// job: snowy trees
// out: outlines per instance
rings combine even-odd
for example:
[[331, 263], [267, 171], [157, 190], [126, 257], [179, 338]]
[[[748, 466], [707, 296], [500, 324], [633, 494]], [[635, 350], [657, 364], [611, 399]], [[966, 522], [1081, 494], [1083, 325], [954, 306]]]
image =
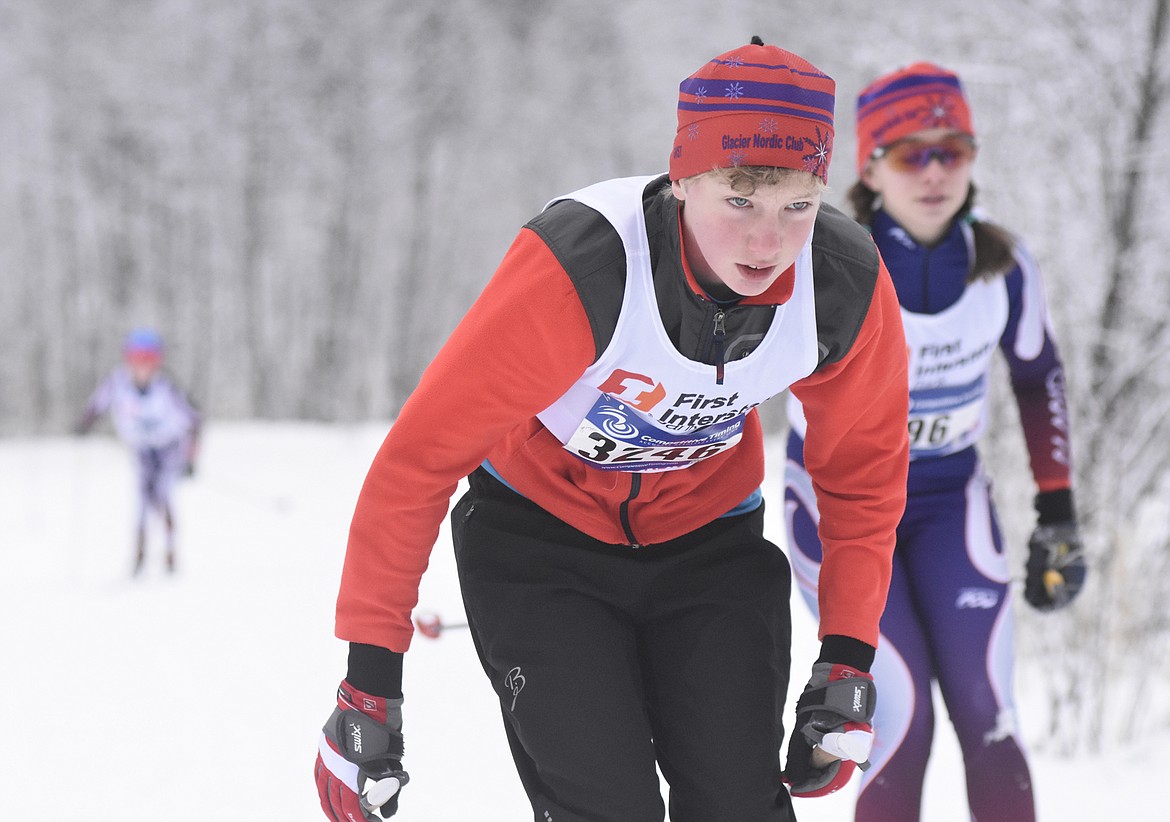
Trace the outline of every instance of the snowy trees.
[[[0, 393], [0, 432], [60, 431], [94, 381], [116, 356], [119, 337], [131, 325], [155, 323], [169, 338], [171, 365], [212, 416], [332, 419], [388, 418], [413, 387], [421, 370], [485, 282], [520, 225], [551, 196], [596, 174], [614, 176], [633, 163], [615, 161], [610, 129], [595, 126], [599, 113], [614, 119], [627, 110], [619, 42], [604, 4], [568, 11], [595, 60], [613, 74], [602, 88], [590, 86], [597, 73], [581, 62], [567, 85], [559, 53], [566, 23], [543, 4], [486, 5], [457, 0], [435, 9], [407, 3], [355, 0], [343, 10], [315, 2], [196, 3], [183, 1], [18, 4], [0, 10], [8, 25], [0, 26], [0, 136], [6, 149], [0, 161], [0, 261], [6, 298], [0, 304], [0, 375], [17, 390]], [[663, 128], [656, 149], [663, 162], [670, 134]]]
[[[1101, 298], [1086, 302], [1080, 283], [1065, 281], [1062, 295], [1077, 318], [1069, 330], [1076, 356], [1072, 363], [1079, 496], [1098, 580], [1046, 649], [1068, 690], [1066, 701], [1060, 687], [1053, 689], [1054, 716], [1069, 713], [1071, 721], [1057, 733], [1065, 747], [1083, 743], [1093, 748], [1113, 738], [1132, 738], [1149, 722], [1168, 722], [1168, 706], [1151, 705], [1143, 698], [1154, 679], [1165, 676], [1170, 626], [1170, 532], [1167, 503], [1170, 493], [1170, 289], [1166, 272], [1170, 242], [1165, 230], [1169, 157], [1165, 149], [1170, 111], [1170, 12], [1167, 0], [1144, 3], [1126, 58], [1111, 63], [1093, 20], [1083, 19], [1078, 32], [1091, 60], [1110, 69], [1103, 73], [1113, 108], [1100, 111], [1100, 172], [1104, 211], [1100, 280], [1084, 284]], [[1061, 654], [1058, 642], [1076, 651]]]

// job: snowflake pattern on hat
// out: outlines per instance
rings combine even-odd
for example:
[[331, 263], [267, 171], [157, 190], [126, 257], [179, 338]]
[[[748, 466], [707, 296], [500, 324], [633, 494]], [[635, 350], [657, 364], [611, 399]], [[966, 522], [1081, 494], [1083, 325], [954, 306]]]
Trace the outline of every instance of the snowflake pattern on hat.
[[940, 127], [946, 127], [961, 128], [961, 121], [956, 110], [956, 106], [953, 100], [938, 96], [940, 97], [927, 98], [926, 107], [923, 118], [923, 128]]
[[813, 151], [803, 157], [805, 170], [823, 178], [827, 173], [827, 168], [832, 150], [832, 134], [826, 132], [823, 136], [817, 127], [817, 139], [813, 144]]

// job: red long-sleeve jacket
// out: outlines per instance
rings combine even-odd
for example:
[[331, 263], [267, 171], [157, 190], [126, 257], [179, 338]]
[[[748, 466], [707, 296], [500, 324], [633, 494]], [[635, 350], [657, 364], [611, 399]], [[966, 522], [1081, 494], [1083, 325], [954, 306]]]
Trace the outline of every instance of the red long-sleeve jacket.
[[[522, 230], [492, 279], [421, 378], [372, 463], [353, 516], [337, 608], [336, 634], [342, 639], [403, 652], [409, 646], [419, 583], [457, 483], [486, 459], [513, 488], [583, 532], [608, 543], [659, 543], [690, 531], [729, 511], [762, 485], [764, 470], [762, 429], [753, 410], [738, 446], [683, 470], [643, 474], [635, 497], [629, 473], [596, 470], [570, 454], [535, 417], [569, 388], [605, 348], [620, 309], [626, 262], [620, 240], [604, 218], [577, 202], [564, 201], [546, 210]], [[813, 236], [813, 273], [821, 363], [813, 374], [790, 387], [803, 402], [809, 422], [805, 461], [817, 489], [823, 544], [821, 635], [843, 635], [875, 646], [889, 579], [895, 529], [904, 508], [907, 465], [907, 407], [906, 354], [897, 298], [870, 237], [838, 211], [823, 205]], [[682, 253], [677, 204], [663, 178], [648, 186], [643, 198], [659, 308], [672, 341], [690, 359], [710, 362], [710, 318], [715, 308], [694, 281]], [[727, 352], [746, 353], [772, 320], [773, 307], [792, 295], [791, 271], [764, 294], [726, 309]], [[618, 512], [625, 504], [627, 526]]]

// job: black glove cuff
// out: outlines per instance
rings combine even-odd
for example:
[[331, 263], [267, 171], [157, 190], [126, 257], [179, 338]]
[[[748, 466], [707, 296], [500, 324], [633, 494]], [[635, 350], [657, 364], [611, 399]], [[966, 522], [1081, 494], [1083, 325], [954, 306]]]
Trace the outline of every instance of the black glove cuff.
[[820, 654], [816, 662], [826, 662], [832, 664], [844, 664], [863, 672], [869, 673], [875, 657], [876, 649], [868, 644], [851, 637], [840, 635], [828, 635], [823, 638]]
[[1034, 500], [1034, 506], [1037, 513], [1037, 525], [1045, 525], [1075, 521], [1076, 518], [1071, 489], [1067, 488], [1038, 493]]
[[355, 688], [371, 695], [394, 699], [402, 698], [402, 682], [403, 654], [377, 646], [351, 642], [349, 646], [348, 665], [346, 680]]

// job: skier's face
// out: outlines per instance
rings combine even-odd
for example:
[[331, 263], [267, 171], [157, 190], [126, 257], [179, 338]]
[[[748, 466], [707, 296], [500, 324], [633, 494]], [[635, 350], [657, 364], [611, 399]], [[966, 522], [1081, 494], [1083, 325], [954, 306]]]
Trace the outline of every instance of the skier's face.
[[154, 356], [139, 356], [131, 355], [126, 357], [126, 364], [136, 385], [141, 386], [148, 385], [161, 366], [161, 360]]
[[671, 183], [673, 194], [682, 203], [681, 214], [686, 259], [696, 279], [713, 296], [720, 299], [756, 296], [766, 291], [794, 262], [811, 234], [821, 201], [820, 186], [813, 174], [797, 173], [778, 184], [761, 186], [751, 193], [738, 192], [718, 174], [709, 173]]
[[862, 181], [872, 190], [881, 195], [882, 208], [902, 226], [918, 243], [929, 244], [941, 238], [966, 199], [972, 176], [972, 162], [975, 155], [974, 144], [964, 134], [948, 129], [928, 129], [888, 146], [883, 155], [871, 160], [862, 174]]

